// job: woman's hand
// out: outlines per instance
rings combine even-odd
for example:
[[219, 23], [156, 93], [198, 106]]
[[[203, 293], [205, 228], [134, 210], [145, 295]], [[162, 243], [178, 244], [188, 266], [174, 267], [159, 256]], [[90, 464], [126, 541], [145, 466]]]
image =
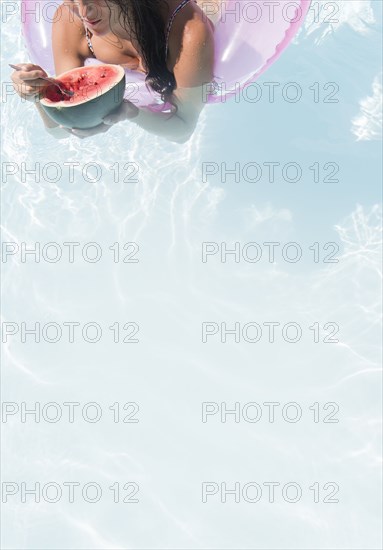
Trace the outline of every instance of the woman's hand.
[[104, 124], [101, 124], [97, 126], [89, 129], [75, 129], [77, 128], [72, 129], [61, 126], [59, 127], [61, 128], [67, 132], [81, 139], [84, 139], [98, 134], [107, 132], [110, 128], [111, 127]]
[[88, 129], [67, 129], [67, 131], [78, 137], [82, 139], [101, 133], [105, 133], [115, 124], [122, 121], [135, 118], [138, 114], [139, 110], [134, 104], [127, 100], [124, 100], [122, 104], [117, 111], [111, 114], [104, 118], [103, 121], [105, 122], [94, 128]]
[[123, 121], [127, 119], [132, 119], [139, 115], [139, 110], [131, 101], [127, 100], [123, 100], [122, 104], [117, 111], [109, 115], [103, 119], [106, 125], [111, 126], [119, 122]]
[[42, 89], [47, 86], [46, 82], [38, 78], [42, 76], [47, 78], [47, 74], [40, 66], [28, 63], [24, 63], [16, 65], [22, 70], [16, 70], [12, 73], [11, 77], [13, 84], [15, 90], [22, 99], [35, 102], [39, 99]]

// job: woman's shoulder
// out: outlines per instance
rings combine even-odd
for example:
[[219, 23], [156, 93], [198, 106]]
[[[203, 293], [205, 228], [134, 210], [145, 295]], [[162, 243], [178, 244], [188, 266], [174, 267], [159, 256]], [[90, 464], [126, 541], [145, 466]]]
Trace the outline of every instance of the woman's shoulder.
[[71, 0], [65, 0], [57, 9], [53, 21], [53, 26], [65, 27], [72, 29], [74, 25], [85, 34], [85, 29], [83, 24], [77, 7], [75, 3]]
[[73, 2], [66, 1], [60, 5], [56, 11], [52, 27], [52, 43], [56, 70], [58, 74], [77, 66], [81, 66], [82, 61], [89, 55], [89, 51], [85, 34], [85, 29], [76, 7]]
[[197, 55], [202, 54], [209, 55], [214, 44], [214, 25], [202, 10], [198, 7], [196, 3], [191, 2], [185, 9], [179, 12], [173, 23], [169, 40], [169, 51], [173, 50], [180, 52], [187, 50], [191, 50]]
[[209, 19], [203, 14], [195, 13], [192, 18], [188, 19], [185, 23], [183, 33], [183, 44], [194, 44], [194, 46], [198, 47], [198, 45], [207, 45], [208, 42], [214, 42], [214, 27]]
[[176, 76], [177, 82], [179, 86], [191, 87], [200, 85], [200, 83], [210, 81], [213, 74], [214, 56], [214, 27], [211, 22], [201, 10], [194, 4], [194, 10], [191, 4], [181, 12], [174, 22], [174, 28], [169, 40], [169, 56], [170, 68]]
[[184, 10], [180, 11], [175, 21], [176, 24], [178, 18], [178, 24], [183, 25], [186, 33], [193, 33], [197, 35], [205, 34], [206, 37], [214, 34], [214, 24], [200, 5], [196, 2], [190, 2], [185, 8]]

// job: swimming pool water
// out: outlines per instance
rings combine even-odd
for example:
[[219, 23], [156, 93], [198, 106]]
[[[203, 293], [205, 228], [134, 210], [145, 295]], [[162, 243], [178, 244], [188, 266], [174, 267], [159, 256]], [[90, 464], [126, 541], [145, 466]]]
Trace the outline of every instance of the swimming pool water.
[[[381, 547], [380, 431], [381, 427], [380, 302], [381, 268], [381, 1], [315, 1], [302, 31], [278, 62], [257, 81], [258, 102], [236, 98], [229, 103], [205, 108], [193, 138], [185, 145], [175, 145], [123, 123], [104, 134], [83, 141], [74, 137], [56, 141], [44, 131], [33, 106], [5, 92], [2, 105], [2, 223], [4, 243], [2, 262], [2, 322], [7, 335], [3, 344], [2, 395], [3, 402], [2, 477], [16, 492], [3, 503], [2, 547], [20, 549], [208, 549], [376, 549]], [[9, 83], [7, 64], [27, 60], [17, 14], [3, 24], [2, 78]], [[40, 503], [31, 495], [22, 499], [22, 484], [29, 488], [40, 482]], [[302, 99], [292, 103], [283, 92], [290, 82]], [[40, 342], [24, 332], [39, 323]], [[69, 482], [77, 483], [74, 502], [68, 502]], [[102, 488], [101, 496], [91, 487], [84, 497], [82, 490], [88, 482]], [[39, 402], [39, 416], [21, 414]], [[21, 253], [40, 242], [35, 256]], [[326, 22], [332, 4], [337, 22]], [[72, 403], [73, 423], [64, 404]], [[275, 483], [275, 498], [270, 499], [270, 483]], [[70, 343], [68, 323], [75, 323]], [[268, 94], [276, 82], [274, 102]], [[291, 262], [297, 250], [303, 257]], [[57, 489], [63, 495], [53, 504]]]

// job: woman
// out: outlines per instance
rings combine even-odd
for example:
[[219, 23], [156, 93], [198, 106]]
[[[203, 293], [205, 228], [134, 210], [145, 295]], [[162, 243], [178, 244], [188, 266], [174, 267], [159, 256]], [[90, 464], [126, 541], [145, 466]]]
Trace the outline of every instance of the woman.
[[[68, 70], [84, 65], [85, 59], [92, 56], [105, 63], [119, 64], [127, 68], [144, 72], [147, 76], [147, 83], [166, 100], [176, 105], [173, 114], [155, 113], [139, 109], [131, 102], [125, 101], [118, 112], [108, 117], [103, 125], [91, 130], [67, 130], [81, 137], [107, 131], [114, 123], [130, 119], [149, 132], [166, 137], [172, 141], [183, 143], [191, 136], [197, 123], [199, 114], [203, 107], [202, 87], [212, 80], [214, 59], [214, 27], [195, 0], [65, 0], [57, 11], [53, 28], [53, 48], [56, 73], [60, 74]], [[41, 67], [30, 64], [20, 64], [21, 71], [15, 71], [12, 75], [14, 86], [20, 96], [35, 101], [47, 128], [58, 126], [44, 113], [38, 103], [39, 92], [46, 83], [38, 78], [47, 74]]]

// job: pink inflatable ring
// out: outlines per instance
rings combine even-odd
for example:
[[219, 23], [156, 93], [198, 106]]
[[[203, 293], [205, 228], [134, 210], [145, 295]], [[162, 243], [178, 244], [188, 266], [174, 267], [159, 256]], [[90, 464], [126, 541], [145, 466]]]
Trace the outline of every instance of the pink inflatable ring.
[[[216, 50], [214, 74], [214, 81], [206, 87], [206, 102], [211, 103], [223, 102], [254, 81], [274, 63], [290, 43], [302, 25], [312, 0], [279, 1], [261, 0], [224, 0], [215, 27], [215, 38]], [[32, 62], [41, 66], [50, 74], [55, 74], [52, 46], [52, 25], [58, 7], [62, 4], [62, 0], [22, 0], [21, 10], [23, 33]], [[148, 108], [155, 111], [168, 109], [155, 92], [149, 89], [145, 82], [145, 74], [132, 70], [126, 70], [126, 88], [125, 97], [141, 108]], [[206, 15], [212, 14], [217, 8], [216, 3], [207, 1], [204, 4]], [[84, 65], [101, 63], [96, 59], [87, 58]]]

